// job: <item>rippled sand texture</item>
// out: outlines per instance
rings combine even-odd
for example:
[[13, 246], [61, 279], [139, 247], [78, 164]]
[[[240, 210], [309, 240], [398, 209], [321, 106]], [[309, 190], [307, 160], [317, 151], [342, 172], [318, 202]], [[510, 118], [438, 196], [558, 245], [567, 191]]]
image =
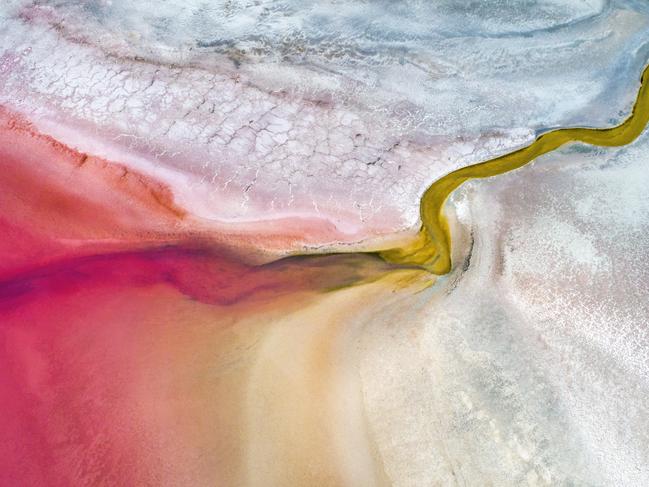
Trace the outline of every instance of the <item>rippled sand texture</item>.
[[420, 227], [420, 197], [450, 172], [509, 154], [560, 127], [611, 128], [629, 117], [649, 55], [649, 8], [642, 2], [487, 1], [483, 2], [342, 1], [175, 2], [8, 0], [0, 10], [0, 486], [180, 485], [215, 486], [649, 485], [649, 165], [649, 135], [646, 129], [627, 146], [604, 148], [570, 142], [509, 173], [466, 182], [440, 201], [452, 246], [449, 273], [430, 274], [411, 259], [385, 259], [387, 249], [409, 249]]

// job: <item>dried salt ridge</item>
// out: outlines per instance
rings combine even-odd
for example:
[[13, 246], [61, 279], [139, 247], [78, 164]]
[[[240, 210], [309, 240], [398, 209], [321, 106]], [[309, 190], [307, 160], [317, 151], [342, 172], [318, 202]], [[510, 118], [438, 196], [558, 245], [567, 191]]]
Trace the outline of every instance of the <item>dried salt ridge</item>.
[[258, 235], [292, 229], [295, 235], [272, 250], [279, 252], [385, 248], [413, 234], [419, 226], [417, 201], [430, 182], [453, 170], [504, 153], [532, 141], [538, 131], [557, 126], [603, 126], [619, 120], [633, 100], [633, 88], [645, 57], [649, 15], [640, 3], [525, 3], [503, 10], [486, 2], [475, 14], [451, 4], [387, 6], [296, 4], [290, 2], [236, 6], [169, 3], [152, 14], [128, 2], [18, 2], [0, 6], [2, 45], [0, 102], [27, 115], [39, 128], [72, 148], [124, 164], [169, 186], [178, 205], [222, 232], [247, 232]]

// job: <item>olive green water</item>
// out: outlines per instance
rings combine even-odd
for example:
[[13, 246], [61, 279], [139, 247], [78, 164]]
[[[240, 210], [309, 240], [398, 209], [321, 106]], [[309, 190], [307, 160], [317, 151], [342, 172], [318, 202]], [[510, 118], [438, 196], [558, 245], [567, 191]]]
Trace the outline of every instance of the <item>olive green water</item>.
[[420, 266], [435, 274], [442, 275], [451, 271], [451, 239], [448, 222], [444, 214], [444, 205], [450, 194], [467, 180], [496, 176], [521, 167], [538, 157], [571, 142], [578, 142], [600, 146], [622, 146], [630, 143], [640, 135], [649, 120], [649, 65], [642, 74], [639, 91], [630, 116], [619, 125], [608, 128], [568, 128], [552, 130], [541, 135], [530, 145], [507, 154], [484, 162], [462, 168], [446, 175], [432, 184], [424, 193], [420, 202], [420, 215], [422, 226], [416, 239], [412, 242], [404, 246], [383, 251], [378, 254], [385, 260], [392, 263]]

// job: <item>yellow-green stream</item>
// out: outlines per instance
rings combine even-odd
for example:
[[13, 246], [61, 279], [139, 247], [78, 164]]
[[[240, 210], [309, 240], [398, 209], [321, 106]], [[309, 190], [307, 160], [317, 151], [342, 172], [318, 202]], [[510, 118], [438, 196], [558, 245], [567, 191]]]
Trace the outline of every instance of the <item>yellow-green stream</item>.
[[401, 247], [383, 251], [379, 254], [384, 260], [394, 263], [420, 266], [435, 274], [442, 275], [451, 271], [451, 240], [448, 223], [443, 211], [445, 203], [450, 194], [462, 184], [470, 179], [493, 177], [521, 167], [538, 157], [571, 142], [578, 142], [601, 146], [622, 146], [630, 143], [640, 135], [649, 120], [649, 65], [642, 74], [640, 88], [631, 115], [623, 122], [616, 126], [602, 129], [592, 128], [569, 128], [557, 129], [544, 133], [528, 146], [484, 162], [462, 168], [448, 174], [433, 183], [424, 193], [420, 202], [420, 214], [422, 226], [416, 239], [412, 242]]

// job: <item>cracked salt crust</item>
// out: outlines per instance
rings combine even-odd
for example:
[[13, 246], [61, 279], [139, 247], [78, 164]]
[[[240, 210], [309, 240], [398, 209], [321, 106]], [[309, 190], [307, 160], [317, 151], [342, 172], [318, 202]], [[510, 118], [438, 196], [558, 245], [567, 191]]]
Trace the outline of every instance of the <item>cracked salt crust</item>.
[[[177, 202], [198, 217], [219, 222], [247, 222], [286, 217], [316, 218], [338, 229], [327, 241], [305, 242], [314, 246], [357, 242], [418, 228], [418, 198], [431, 182], [452, 170], [513, 149], [533, 140], [535, 130], [557, 125], [608, 122], [629, 106], [642, 59], [629, 59], [630, 47], [647, 42], [647, 13], [623, 2], [606, 8], [596, 4], [540, 3], [533, 7], [543, 14], [531, 23], [518, 19], [521, 35], [512, 43], [514, 24], [500, 25], [486, 14], [472, 37], [450, 5], [437, 8], [446, 17], [444, 29], [437, 24], [409, 39], [408, 32], [426, 18], [412, 19], [405, 11], [388, 9], [378, 22], [394, 21], [395, 30], [354, 37], [347, 23], [355, 7], [325, 12], [340, 31], [338, 40], [317, 37], [328, 29], [312, 23], [311, 15], [321, 7], [288, 5], [281, 18], [292, 25], [304, 27], [308, 51], [303, 59], [255, 57], [253, 49], [232, 65], [232, 53], [217, 46], [188, 49], [182, 18], [201, 8], [191, 3], [166, 4], [154, 18], [178, 18], [177, 45], [173, 40], [175, 26], [167, 21], [162, 31], [130, 3], [116, 2], [84, 8], [72, 2], [21, 3], [2, 6], [4, 46], [1, 101], [28, 114], [40, 128], [76, 148], [125, 163], [163, 181], [172, 187]], [[253, 7], [239, 6], [239, 13], [253, 23], [224, 25], [232, 42], [246, 42], [246, 29], [253, 28], [269, 38], [279, 37], [288, 24], [273, 24]], [[125, 23], [140, 30], [137, 36], [119, 34]], [[379, 14], [371, 8], [359, 18], [370, 19]], [[206, 15], [204, 33], [215, 26]], [[348, 48], [364, 54], [354, 58], [345, 53]], [[345, 55], [331, 56], [331, 49], [339, 49]], [[425, 8], [419, 15], [433, 15]]]

